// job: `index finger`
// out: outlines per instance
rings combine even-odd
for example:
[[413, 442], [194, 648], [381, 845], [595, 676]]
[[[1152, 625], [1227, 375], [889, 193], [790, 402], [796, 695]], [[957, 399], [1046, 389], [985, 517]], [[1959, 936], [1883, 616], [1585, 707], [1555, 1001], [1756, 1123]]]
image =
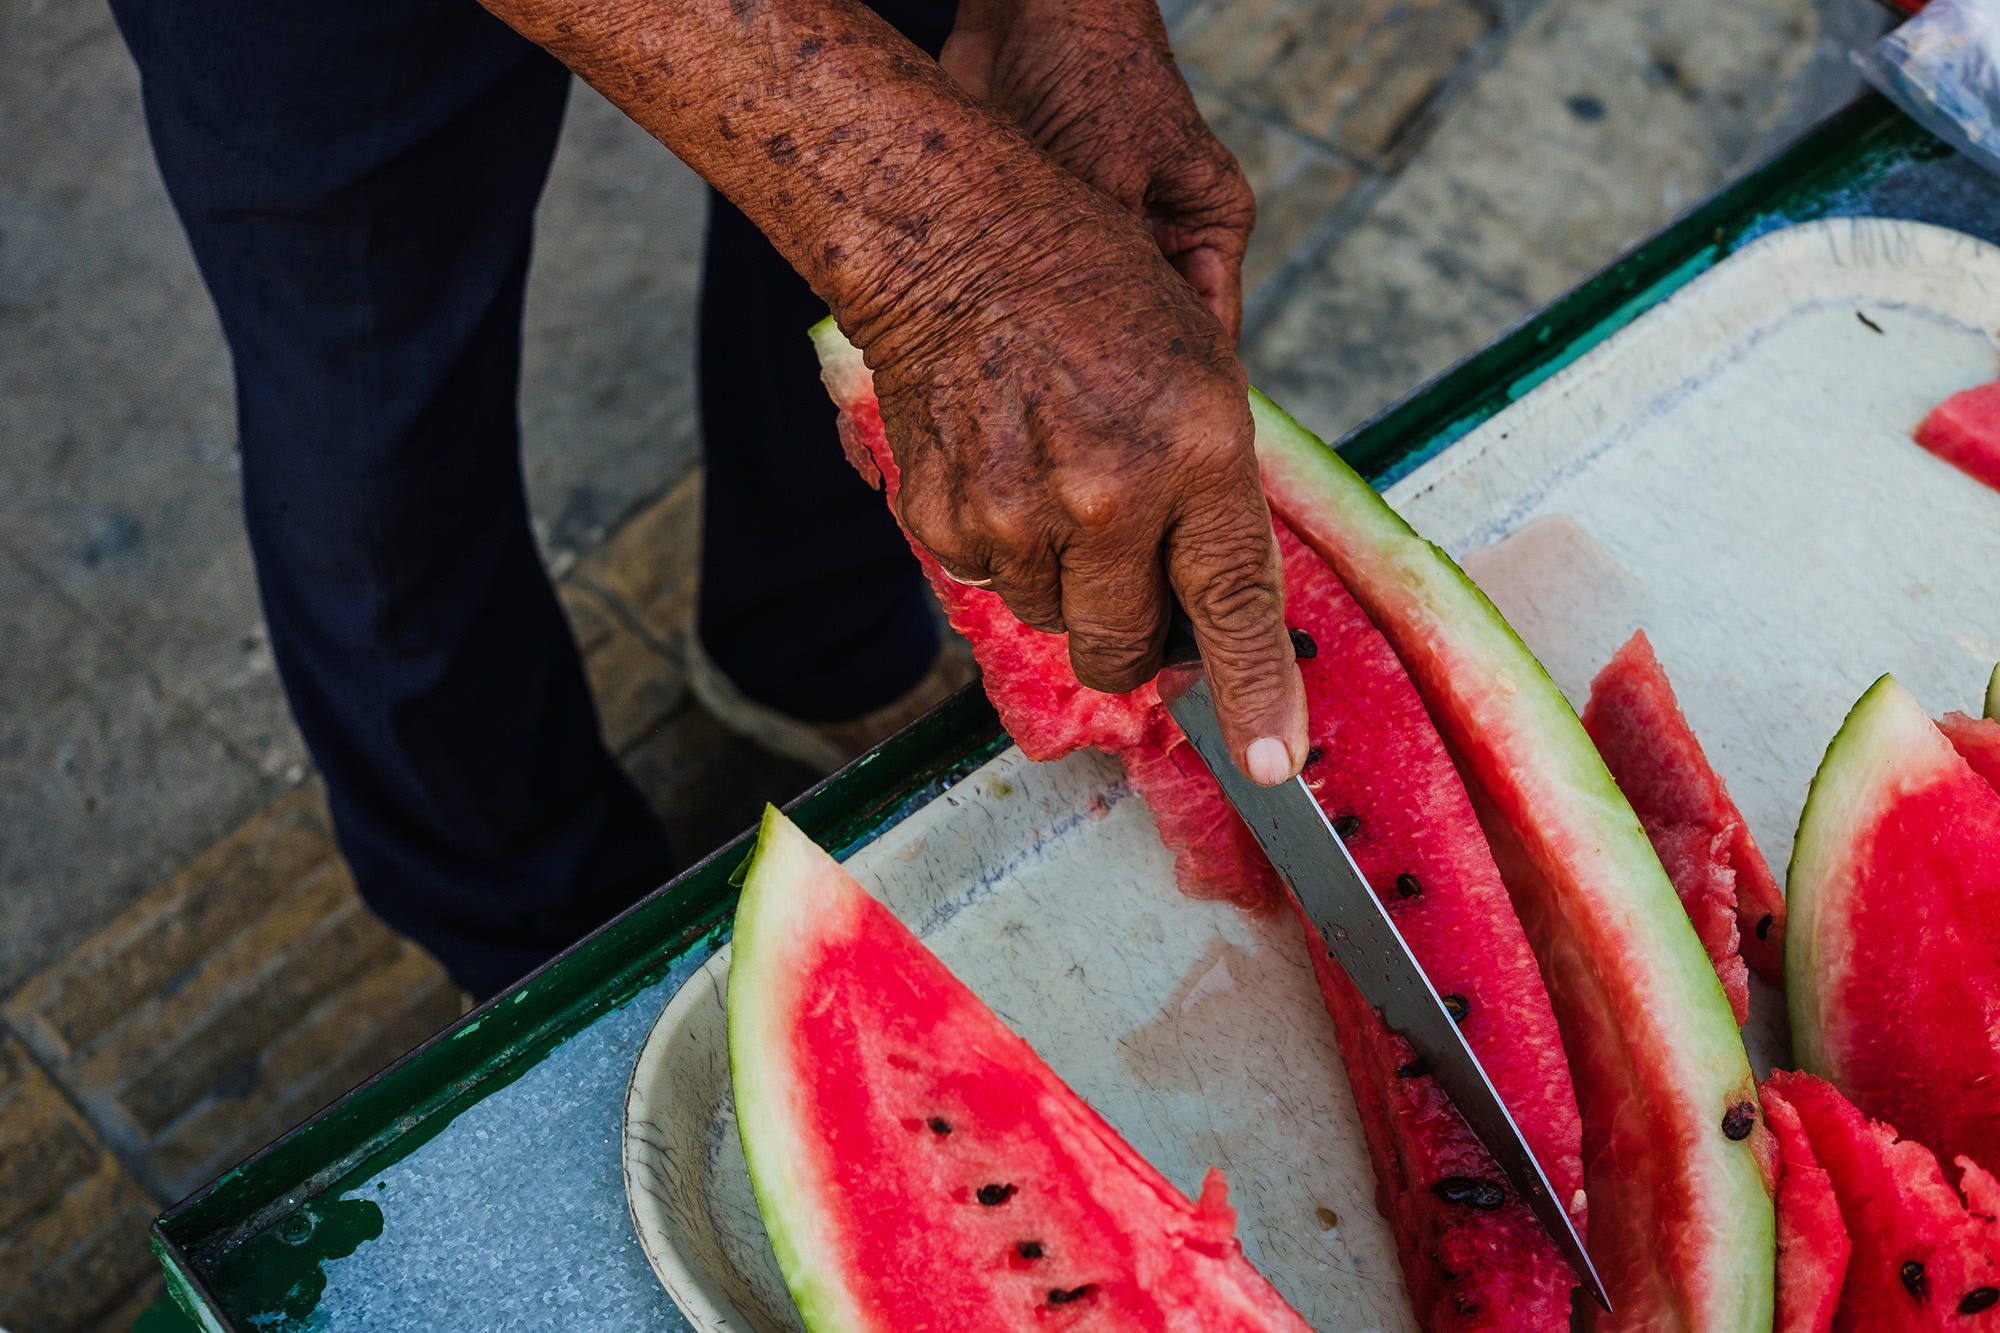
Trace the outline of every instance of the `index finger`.
[[1216, 485], [1188, 494], [1184, 509], [1167, 537], [1167, 576], [1191, 620], [1231, 755], [1247, 777], [1269, 787], [1298, 774], [1307, 752], [1307, 710], [1303, 685], [1285, 622], [1281, 559], [1253, 458], [1249, 453]]

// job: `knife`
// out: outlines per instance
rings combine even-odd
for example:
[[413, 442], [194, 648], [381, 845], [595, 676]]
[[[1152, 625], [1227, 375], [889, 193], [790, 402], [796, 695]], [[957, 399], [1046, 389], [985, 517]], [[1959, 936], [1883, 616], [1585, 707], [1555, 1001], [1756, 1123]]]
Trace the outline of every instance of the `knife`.
[[1175, 606], [1159, 686], [1167, 708], [1299, 902], [1331, 954], [1387, 1026], [1407, 1040], [1467, 1124], [1541, 1222], [1588, 1295], [1608, 1313], [1612, 1308], [1606, 1291], [1535, 1156], [1448, 1011], [1301, 776], [1267, 789], [1246, 777], [1230, 755], [1187, 614]]

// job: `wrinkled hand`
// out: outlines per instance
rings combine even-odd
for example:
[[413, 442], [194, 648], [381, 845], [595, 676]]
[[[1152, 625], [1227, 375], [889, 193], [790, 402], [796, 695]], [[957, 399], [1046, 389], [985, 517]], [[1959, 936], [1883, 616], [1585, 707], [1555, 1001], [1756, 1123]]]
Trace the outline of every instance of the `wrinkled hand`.
[[1162, 253], [1221, 321], [1233, 342], [1241, 332], [1241, 265], [1255, 218], [1255, 199], [1234, 158], [1207, 127], [1173, 58], [1156, 0], [961, 0], [953, 33], [940, 56], [943, 67], [966, 90], [1011, 115], [1058, 164], [1140, 217]]
[[1114, 692], [1136, 688], [1157, 671], [1171, 585], [1193, 620], [1233, 755], [1250, 777], [1271, 784], [1296, 773], [1305, 758], [1305, 698], [1283, 619], [1281, 570], [1256, 465], [1245, 379], [1229, 331], [1163, 257], [1145, 226], [1111, 200], [1061, 172], [1047, 171], [1038, 182], [1007, 178], [993, 185], [991, 223], [962, 262], [928, 276], [863, 343], [902, 480], [899, 505], [905, 526], [961, 581], [989, 581], [1020, 619], [1042, 630], [1068, 632], [1076, 674], [1088, 687]]

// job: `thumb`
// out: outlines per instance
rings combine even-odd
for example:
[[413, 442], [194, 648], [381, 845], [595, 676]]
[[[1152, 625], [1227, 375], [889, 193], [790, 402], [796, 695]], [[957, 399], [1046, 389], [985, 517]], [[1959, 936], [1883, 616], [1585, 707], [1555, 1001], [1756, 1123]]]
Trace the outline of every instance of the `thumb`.
[[1269, 787], [1298, 774], [1307, 752], [1306, 703], [1303, 686], [1283, 614], [1282, 568], [1268, 512], [1252, 467], [1251, 484], [1211, 499], [1211, 506], [1196, 523], [1178, 523], [1167, 544], [1168, 577], [1191, 620], [1230, 753], [1246, 776]]

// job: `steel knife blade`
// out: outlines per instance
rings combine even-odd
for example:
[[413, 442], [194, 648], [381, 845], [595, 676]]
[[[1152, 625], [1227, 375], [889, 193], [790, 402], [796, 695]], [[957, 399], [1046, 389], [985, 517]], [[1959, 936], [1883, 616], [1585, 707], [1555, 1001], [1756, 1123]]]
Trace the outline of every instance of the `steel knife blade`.
[[1610, 1312], [1608, 1295], [1538, 1161], [1429, 979], [1368, 884], [1302, 776], [1268, 789], [1245, 777], [1229, 753], [1207, 680], [1191, 652], [1192, 634], [1178, 625], [1168, 659], [1160, 684], [1166, 706], [1298, 900], [1334, 958], [1389, 1027], [1408, 1041], [1521, 1197], [1526, 1200], [1591, 1299]]

